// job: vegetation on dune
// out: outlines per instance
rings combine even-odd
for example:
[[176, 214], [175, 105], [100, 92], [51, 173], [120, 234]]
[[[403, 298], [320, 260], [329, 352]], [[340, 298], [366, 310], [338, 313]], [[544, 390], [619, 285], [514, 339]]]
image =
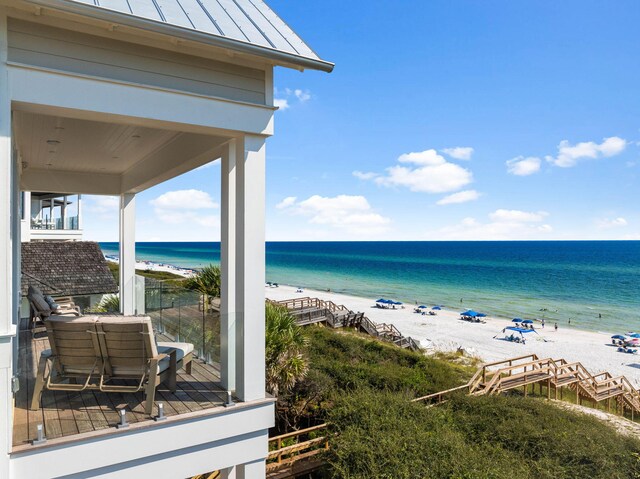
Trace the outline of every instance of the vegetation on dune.
[[308, 363], [303, 354], [303, 350], [308, 342], [301, 327], [297, 325], [295, 319], [286, 307], [267, 302], [265, 308], [266, 330], [266, 346], [265, 350], [266, 368], [266, 383], [267, 391], [277, 397], [280, 393], [288, 393], [306, 375], [308, 368]]
[[[174, 273], [162, 271], [142, 270], [137, 269], [136, 274], [149, 278], [163, 281], [168, 280], [174, 281], [180, 283], [182, 283], [186, 279], [182, 276]], [[107, 263], [110, 270], [116, 281], [119, 281], [119, 265], [120, 264], [108, 261]]]
[[611, 428], [594, 418], [561, 410], [542, 400], [511, 396], [476, 397], [456, 396], [443, 405], [428, 408], [419, 403], [411, 403], [409, 395], [363, 388], [341, 396], [327, 413], [332, 431], [331, 449], [326, 456], [330, 466], [326, 472], [327, 477], [348, 479], [381, 478], [532, 478], [640, 478], [640, 442], [636, 439], [622, 437]]
[[221, 270], [219, 266], [211, 264], [206, 266], [195, 275], [192, 277], [185, 280], [184, 285], [187, 289], [195, 290], [206, 296], [213, 298], [220, 297], [221, 291]]
[[477, 368], [434, 357], [427, 357], [353, 333], [318, 327], [304, 329], [309, 341], [306, 351], [309, 363], [307, 375], [290, 390], [278, 395], [277, 432], [307, 427], [327, 420], [331, 434], [331, 447], [325, 456], [329, 466], [319, 474], [330, 479], [401, 478], [454, 478], [458, 479], [505, 478], [640, 478], [640, 441], [619, 435], [614, 429], [594, 418], [560, 409], [541, 399], [517, 395], [482, 397], [452, 396], [448, 402], [433, 408], [410, 400], [416, 397], [464, 384]]
[[288, 392], [279, 395], [276, 421], [279, 432], [302, 428], [324, 421], [333, 402], [344, 394], [364, 388], [390, 391], [416, 397], [459, 385], [467, 380], [473, 372], [471, 368], [431, 358], [378, 341], [356, 333], [340, 332], [320, 327], [311, 327], [304, 330], [310, 342], [306, 350], [310, 368], [304, 379]]

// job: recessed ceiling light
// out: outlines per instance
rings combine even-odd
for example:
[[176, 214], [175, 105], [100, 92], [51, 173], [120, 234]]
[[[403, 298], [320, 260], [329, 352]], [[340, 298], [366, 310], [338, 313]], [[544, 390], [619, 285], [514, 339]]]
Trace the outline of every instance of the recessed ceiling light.
[[48, 139], [50, 140], [47, 140], [47, 144], [52, 145], [57, 145], [61, 143], [60, 141], [52, 139]]
[[119, 157], [117, 156], [112, 156], [112, 159], [119, 159]]
[[136, 134], [137, 135], [132, 135], [131, 139], [132, 138], [136, 139], [141, 138], [141, 136]]
[[46, 166], [52, 166], [52, 163], [47, 163]]

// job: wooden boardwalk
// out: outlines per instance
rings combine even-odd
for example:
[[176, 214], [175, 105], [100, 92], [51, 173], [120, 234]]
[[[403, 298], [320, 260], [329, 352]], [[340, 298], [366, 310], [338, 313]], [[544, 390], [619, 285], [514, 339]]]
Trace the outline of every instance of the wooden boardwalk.
[[529, 386], [538, 384], [541, 394], [544, 386], [548, 398], [558, 399], [558, 392], [562, 396], [562, 390], [567, 387], [575, 391], [578, 402], [589, 400], [596, 404], [606, 401], [606, 406], [610, 411], [613, 401], [617, 412], [623, 415], [628, 412], [633, 420], [640, 411], [640, 390], [636, 389], [625, 376], [613, 376], [609, 373], [591, 374], [580, 362], [568, 362], [563, 359], [539, 358], [534, 354], [486, 364], [478, 370], [467, 384], [458, 387], [425, 396], [414, 400], [419, 401], [440, 403], [448, 396], [456, 392], [464, 392], [471, 395], [493, 395], [520, 388], [526, 397]]
[[280, 301], [275, 303], [287, 307], [296, 318], [296, 322], [301, 326], [323, 323], [335, 328], [348, 327], [353, 327], [374, 337], [384, 341], [392, 343], [402, 348], [406, 348], [416, 351], [420, 350], [420, 345], [413, 338], [404, 336], [394, 325], [385, 323], [376, 323], [368, 318], [362, 313], [355, 313], [343, 305], [338, 305], [332, 302], [315, 298], [306, 297]]
[[[152, 419], [144, 414], [144, 395], [142, 391], [135, 393], [103, 393], [99, 391], [86, 391], [81, 393], [58, 391], [44, 391], [42, 395], [41, 408], [37, 411], [28, 410], [34, 386], [38, 360], [41, 350], [48, 349], [49, 344], [45, 334], [38, 334], [34, 339], [29, 331], [20, 331], [19, 341], [18, 370], [20, 388], [16, 395], [14, 411], [13, 448], [22, 449], [36, 437], [37, 426], [42, 423], [46, 438], [50, 439], [92, 433], [96, 431], [112, 431], [119, 420], [119, 410], [123, 409], [127, 410], [127, 422], [132, 423], [146, 422], [153, 423]], [[191, 376], [183, 370], [178, 372], [176, 393], [171, 393], [162, 384], [157, 390], [156, 403], [163, 402], [166, 416], [172, 416], [209, 409], [223, 405], [226, 398], [225, 393], [219, 383], [220, 374], [218, 368], [194, 358]], [[158, 341], [170, 341], [170, 339], [159, 335]]]

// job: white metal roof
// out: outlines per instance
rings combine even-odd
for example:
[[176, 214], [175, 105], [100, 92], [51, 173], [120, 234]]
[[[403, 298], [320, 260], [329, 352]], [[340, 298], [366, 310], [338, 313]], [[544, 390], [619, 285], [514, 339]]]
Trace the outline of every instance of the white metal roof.
[[189, 33], [208, 37], [210, 42], [223, 47], [267, 57], [301, 67], [329, 71], [333, 69], [333, 64], [322, 60], [263, 0], [31, 0], [31, 3], [46, 4], [52, 7], [92, 16], [111, 13], [117, 15], [121, 21], [127, 18], [144, 20], [169, 27], [177, 27], [177, 36], [189, 38]]

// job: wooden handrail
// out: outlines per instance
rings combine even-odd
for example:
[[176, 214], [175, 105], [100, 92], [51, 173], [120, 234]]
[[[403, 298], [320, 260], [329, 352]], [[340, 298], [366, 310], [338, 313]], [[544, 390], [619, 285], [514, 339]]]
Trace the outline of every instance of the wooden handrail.
[[327, 423], [322, 424], [318, 425], [304, 429], [295, 431], [277, 436], [269, 438], [269, 443], [276, 442], [279, 440], [287, 439], [291, 437], [295, 437], [315, 431], [325, 429], [327, 428]]

